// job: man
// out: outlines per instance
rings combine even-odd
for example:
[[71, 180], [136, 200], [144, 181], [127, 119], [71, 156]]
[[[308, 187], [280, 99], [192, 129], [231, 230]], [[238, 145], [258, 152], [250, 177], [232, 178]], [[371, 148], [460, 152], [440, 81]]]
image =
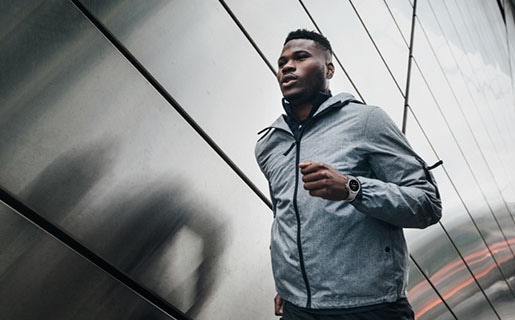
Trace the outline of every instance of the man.
[[274, 212], [271, 239], [272, 266], [278, 294], [275, 299], [275, 315], [283, 315], [283, 319], [413, 319], [413, 312], [406, 298], [406, 292], [409, 258], [402, 227], [424, 228], [437, 222], [441, 216], [441, 203], [437, 188], [429, 169], [411, 148], [404, 136], [384, 111], [377, 107], [365, 105], [355, 100], [352, 95], [344, 93], [332, 96], [329, 89], [329, 82], [335, 70], [330, 42], [319, 33], [298, 29], [288, 35], [278, 62], [277, 78], [284, 98], [283, 104], [286, 114], [278, 118], [266, 131], [256, 144], [256, 159], [269, 183]]

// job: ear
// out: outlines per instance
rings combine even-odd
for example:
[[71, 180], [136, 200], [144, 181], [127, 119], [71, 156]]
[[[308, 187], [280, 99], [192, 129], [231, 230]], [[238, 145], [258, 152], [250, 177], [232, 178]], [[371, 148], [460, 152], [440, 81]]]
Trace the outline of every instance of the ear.
[[335, 68], [332, 62], [328, 62], [327, 64], [327, 68], [326, 77], [327, 79], [331, 79], [332, 78], [334, 74]]

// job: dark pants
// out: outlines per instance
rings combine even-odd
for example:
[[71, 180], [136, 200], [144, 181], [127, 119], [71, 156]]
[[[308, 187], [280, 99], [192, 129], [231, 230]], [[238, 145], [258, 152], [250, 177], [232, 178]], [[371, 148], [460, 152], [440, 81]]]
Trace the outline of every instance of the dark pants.
[[311, 310], [297, 307], [287, 302], [284, 304], [282, 320], [414, 320], [414, 313], [407, 299], [400, 299], [395, 302], [386, 304], [382, 304], [379, 308], [370, 310], [362, 311], [354, 313], [349, 310], [341, 310], [341, 313], [332, 309], [331, 312], [324, 312], [324, 310]]

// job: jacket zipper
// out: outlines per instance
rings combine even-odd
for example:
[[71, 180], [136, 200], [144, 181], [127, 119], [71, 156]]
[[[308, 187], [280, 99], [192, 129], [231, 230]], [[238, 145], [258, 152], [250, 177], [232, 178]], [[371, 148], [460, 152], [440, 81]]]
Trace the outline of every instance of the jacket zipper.
[[301, 240], [301, 223], [300, 214], [297, 203], [297, 199], [299, 184], [299, 179], [300, 171], [298, 168], [300, 161], [300, 142], [302, 135], [302, 129], [295, 144], [296, 146], [296, 164], [295, 162], [296, 170], [295, 179], [294, 199], [293, 204], [297, 221], [297, 246], [299, 257], [299, 262], [302, 274], [306, 289], [307, 299], [306, 308], [311, 308], [311, 291], [304, 262], [303, 251]]
[[[305, 128], [307, 124], [311, 123], [315, 117], [315, 116], [308, 120], [299, 130], [299, 136], [283, 155], [287, 155], [291, 151], [294, 146], [296, 147], [295, 178], [295, 186], [293, 198], [293, 204], [296, 217], [297, 221], [297, 246], [299, 257], [299, 262], [303, 279], [305, 284], [307, 297], [306, 308], [311, 308], [311, 290], [308, 279], [304, 261], [302, 244], [301, 241], [301, 224], [300, 213], [298, 207], [297, 200], [299, 184], [299, 179], [300, 171], [298, 167], [300, 160], [300, 143]], [[340, 103], [342, 107], [351, 101], [342, 102], [344, 103], [339, 102], [332, 105], [328, 108], [322, 111], [316, 115], [316, 119], [323, 115], [334, 109], [333, 107]]]

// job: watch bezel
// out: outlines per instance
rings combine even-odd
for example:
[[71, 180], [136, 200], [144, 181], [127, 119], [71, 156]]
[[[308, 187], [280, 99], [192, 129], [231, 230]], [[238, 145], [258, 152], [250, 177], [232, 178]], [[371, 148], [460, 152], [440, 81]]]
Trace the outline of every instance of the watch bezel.
[[346, 186], [348, 193], [348, 195], [345, 201], [352, 201], [354, 200], [361, 189], [361, 184], [358, 179], [352, 176], [348, 176]]

